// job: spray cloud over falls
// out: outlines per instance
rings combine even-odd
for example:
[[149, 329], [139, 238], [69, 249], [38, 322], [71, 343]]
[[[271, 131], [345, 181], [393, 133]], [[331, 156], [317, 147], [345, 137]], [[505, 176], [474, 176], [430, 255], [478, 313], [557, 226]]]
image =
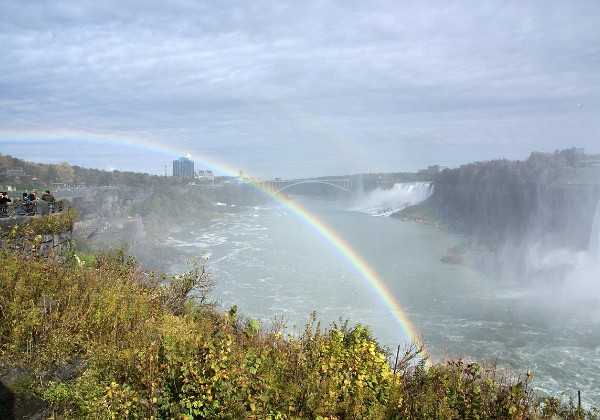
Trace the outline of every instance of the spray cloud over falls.
[[[579, 207], [588, 207], [586, 213], [594, 216], [577, 221], [580, 226], [582, 239], [576, 241], [568, 237], [570, 232], [560, 231], [544, 237], [545, 231], [541, 231], [539, 227], [530, 229], [521, 243], [506, 242], [499, 253], [499, 275], [507, 281], [518, 279], [531, 295], [531, 305], [549, 308], [548, 318], [583, 319], [600, 323], [600, 202], [591, 202], [591, 200], [580, 200]], [[570, 226], [576, 231], [575, 217], [571, 214], [562, 214], [563, 226]], [[549, 212], [556, 212], [557, 208], [551, 208]], [[544, 214], [539, 214], [540, 221], [544, 218]]]
[[600, 260], [600, 200], [596, 208], [593, 224], [588, 247], [588, 251], [591, 257], [597, 259], [595, 260]]
[[[576, 304], [587, 303], [591, 309], [596, 308], [591, 314], [595, 320], [600, 321], [600, 312], [598, 304], [600, 301], [600, 201], [596, 209], [590, 234], [589, 242], [587, 251], [579, 252], [572, 252], [568, 259], [563, 262], [572, 264], [572, 269], [566, 273], [561, 289], [562, 300], [566, 303]], [[561, 261], [559, 258], [555, 261]]]
[[382, 216], [386, 217], [403, 209], [408, 206], [417, 204], [427, 199], [433, 194], [434, 188], [433, 183], [425, 182], [417, 182], [413, 183], [397, 183], [390, 189], [383, 189], [378, 187], [374, 190], [364, 193], [356, 202], [351, 210], [364, 212], [376, 216]]

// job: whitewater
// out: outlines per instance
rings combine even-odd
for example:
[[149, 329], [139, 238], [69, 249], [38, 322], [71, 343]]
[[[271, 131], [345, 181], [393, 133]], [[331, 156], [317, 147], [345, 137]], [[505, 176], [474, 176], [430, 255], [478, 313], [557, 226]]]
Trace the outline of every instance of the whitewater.
[[427, 182], [417, 182], [413, 183], [397, 183], [390, 189], [377, 188], [370, 192], [364, 194], [357, 198], [350, 208], [355, 211], [360, 211], [375, 216], [381, 216], [386, 217], [400, 211], [408, 206], [418, 204], [431, 196], [434, 191], [434, 184]]
[[[346, 203], [324, 199], [293, 197], [336, 232], [363, 257], [385, 283], [428, 345], [433, 361], [457, 358], [489, 363], [521, 377], [530, 369], [534, 376], [531, 386], [540, 394], [575, 398], [579, 389], [585, 404], [600, 405], [600, 322], [599, 301], [592, 293], [567, 294], [578, 283], [585, 285], [596, 275], [597, 260], [588, 252], [565, 252], [563, 258], [579, 258], [562, 281], [546, 287], [509, 278], [493, 278], [476, 269], [467, 261], [462, 265], [448, 265], [439, 260], [450, 248], [460, 244], [461, 238], [433, 227], [382, 216], [425, 199], [433, 193], [433, 185], [426, 183], [398, 184], [392, 191], [377, 190], [364, 195], [361, 202]], [[193, 223], [168, 238], [167, 245], [176, 249], [190, 260], [203, 251], [208, 258], [207, 267], [218, 284], [213, 294], [224, 310], [235, 304], [246, 317], [259, 320], [265, 329], [273, 323], [284, 322], [291, 333], [301, 333], [313, 310], [324, 325], [342, 320], [369, 325], [380, 343], [391, 349], [406, 343], [407, 338], [399, 335], [393, 315], [365, 279], [326, 241], [284, 205], [274, 203], [209, 221]], [[180, 262], [173, 270], [184, 269]]]

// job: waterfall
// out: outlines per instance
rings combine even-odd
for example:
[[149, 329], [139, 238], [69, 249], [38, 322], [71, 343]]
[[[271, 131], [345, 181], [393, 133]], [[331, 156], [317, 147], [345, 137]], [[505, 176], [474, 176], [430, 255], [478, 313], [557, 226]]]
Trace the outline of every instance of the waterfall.
[[413, 183], [397, 183], [390, 189], [384, 189], [378, 188], [372, 191], [365, 193], [354, 207], [354, 211], [361, 211], [376, 216], [388, 216], [401, 210], [410, 205], [418, 204], [430, 197], [433, 193], [434, 187], [433, 183], [425, 182], [417, 182]]
[[589, 242], [588, 247], [588, 251], [589, 255], [596, 258], [600, 257], [600, 200], [596, 208], [596, 209], [593, 221]]

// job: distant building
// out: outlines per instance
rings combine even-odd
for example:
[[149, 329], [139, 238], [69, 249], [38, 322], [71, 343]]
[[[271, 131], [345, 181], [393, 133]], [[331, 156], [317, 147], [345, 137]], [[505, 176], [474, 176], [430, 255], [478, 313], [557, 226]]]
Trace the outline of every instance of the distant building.
[[239, 177], [225, 176], [219, 176], [217, 180], [216, 178], [216, 182], [224, 184], [240, 184], [241, 182]]
[[200, 181], [207, 183], [213, 183], [215, 179], [213, 172], [210, 170], [199, 170], [196, 174], [195, 178]]
[[177, 160], [173, 160], [173, 176], [181, 178], [194, 178], [194, 162], [188, 157], [182, 157]]
[[429, 168], [425, 169], [421, 169], [420, 168], [419, 173], [424, 174], [436, 174], [443, 171], [448, 168], [448, 167], [441, 165], [433, 165], [427, 167]]

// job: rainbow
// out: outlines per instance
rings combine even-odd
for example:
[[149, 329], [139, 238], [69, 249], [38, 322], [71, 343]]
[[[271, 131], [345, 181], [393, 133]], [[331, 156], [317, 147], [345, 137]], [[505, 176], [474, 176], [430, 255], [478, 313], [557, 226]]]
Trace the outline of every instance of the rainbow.
[[[418, 330], [414, 327], [405, 311], [402, 308], [400, 304], [372, 267], [364, 260], [356, 250], [352, 247], [332, 229], [310, 212], [297, 203], [281, 199], [268, 192], [270, 197], [292, 211], [295, 215], [314, 230], [338, 251], [348, 262], [368, 283], [370, 287], [384, 303], [391, 312], [399, 330], [405, 340], [420, 346], [425, 344], [420, 337]], [[264, 192], [266, 191], [262, 187], [254, 186]]]
[[[346, 261], [355, 269], [390, 311], [393, 316], [399, 332], [406, 343], [413, 343], [420, 346], [425, 344], [398, 301], [372, 267], [361, 257], [359, 253], [334, 231], [316, 216], [296, 202], [281, 199], [260, 185], [252, 183], [251, 185], [265, 195], [287, 208], [297, 217], [320, 235], [328, 243], [341, 254]], [[232, 176], [237, 176], [237, 170], [228, 165], [194, 151], [182, 151], [173, 145], [167, 145], [157, 140], [128, 135], [121, 135], [113, 133], [93, 133], [61, 130], [49, 132], [16, 132], [4, 131], [0, 132], [0, 145], [4, 142], [23, 142], [42, 143], [50, 141], [69, 141], [79, 143], [83, 142], [108, 145], [112, 144], [120, 146], [139, 147], [163, 154], [168, 153], [171, 157], [181, 156], [191, 152], [194, 160], [202, 162], [205, 166]]]

